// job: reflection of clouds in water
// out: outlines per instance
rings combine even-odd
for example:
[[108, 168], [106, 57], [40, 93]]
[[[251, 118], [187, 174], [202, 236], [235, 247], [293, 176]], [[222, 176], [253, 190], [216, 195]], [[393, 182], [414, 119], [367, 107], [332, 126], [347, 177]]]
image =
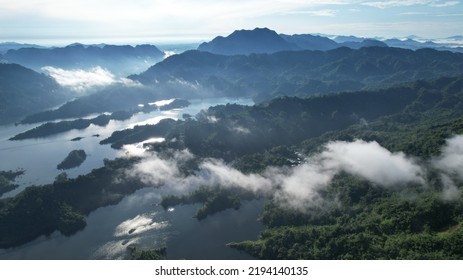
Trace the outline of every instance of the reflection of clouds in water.
[[164, 119], [171, 118], [168, 116], [163, 115], [161, 116], [156, 116], [152, 118], [147, 119], [143, 121], [137, 122], [132, 124], [127, 128], [133, 128], [136, 126], [150, 125], [154, 125], [158, 123], [162, 120]]
[[100, 247], [93, 253], [93, 257], [91, 258], [100, 259], [122, 259], [126, 258], [127, 251], [127, 247], [130, 245], [137, 244], [140, 239], [141, 238], [132, 238], [132, 239], [124, 241], [125, 240], [119, 240], [107, 242], [107, 243]]
[[[115, 229], [113, 235], [117, 239], [106, 243], [94, 252], [94, 258], [115, 259], [122, 259], [126, 258], [127, 250], [128, 246], [142, 243], [152, 234], [144, 235], [142, 234], [151, 231], [162, 230], [168, 227], [169, 223], [165, 221], [154, 222], [153, 218], [157, 215], [157, 212], [154, 213], [150, 213], [140, 214], [131, 219], [126, 220], [119, 224]], [[158, 237], [163, 235], [161, 232], [160, 235]]]
[[158, 106], [158, 107], [167, 105], [173, 102], [176, 99], [168, 99], [166, 100], [162, 100], [150, 103], [147, 104], [151, 105], [155, 105]]
[[115, 237], [121, 237], [135, 235], [143, 233], [151, 230], [155, 230], [164, 228], [168, 225], [166, 221], [156, 222], [152, 220], [154, 215], [142, 214], [130, 219], [123, 222], [116, 227], [114, 234]]

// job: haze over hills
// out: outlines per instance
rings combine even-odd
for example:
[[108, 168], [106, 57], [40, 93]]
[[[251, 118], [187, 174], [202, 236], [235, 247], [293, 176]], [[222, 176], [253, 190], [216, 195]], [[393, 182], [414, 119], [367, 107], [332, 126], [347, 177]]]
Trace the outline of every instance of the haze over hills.
[[191, 51], [170, 57], [152, 67], [143, 73], [128, 77], [147, 85], [151, 85], [167, 83], [186, 83], [212, 91], [219, 95], [242, 96], [252, 97], [259, 101], [268, 100], [275, 96], [288, 95], [304, 96], [341, 91], [374, 88], [419, 79], [461, 74], [463, 67], [463, 54], [424, 49], [414, 51], [396, 48], [378, 47], [363, 48], [356, 50], [344, 47], [324, 52], [318, 51], [289, 51], [270, 54], [262, 54], [227, 56], [195, 51]]
[[102, 67], [119, 76], [124, 76], [146, 70], [148, 67], [163, 59], [165, 54], [156, 47], [152, 45], [138, 45], [134, 47], [127, 45], [123, 46], [111, 45], [93, 45], [87, 46], [80, 44], [74, 44], [64, 47], [49, 48], [47, 49], [33, 47], [9, 50], [4, 54], [4, 58], [12, 63], [17, 63], [40, 72], [44, 66], [48, 66], [66, 69], [83, 69], [87, 70], [96, 67]]
[[13, 42], [3, 42], [1, 43], [0, 44], [0, 55], [4, 54], [9, 50], [14, 50], [24, 48], [47, 48], [45, 47], [34, 44], [24, 44]]
[[[95, 251], [103, 251], [102, 258], [123, 258], [133, 244], [151, 245], [162, 239], [175, 242], [170, 233], [186, 231], [170, 221], [179, 218], [182, 226], [194, 217], [211, 222], [229, 223], [223, 215], [214, 215], [227, 209], [235, 216], [250, 218], [256, 224], [256, 216], [234, 212], [251, 204], [259, 206], [260, 228], [244, 239], [221, 228], [216, 235], [228, 235], [240, 241], [227, 244], [260, 259], [460, 259], [463, 255], [463, 171], [463, 53], [435, 50], [442, 45], [431, 42], [421, 43], [413, 39], [381, 41], [374, 39], [350, 37], [331, 38], [311, 35], [283, 35], [263, 27], [252, 30], [239, 30], [226, 37], [218, 37], [194, 50], [170, 56], [143, 72], [105, 84], [95, 92], [74, 99], [55, 109], [42, 111], [68, 96], [52, 78], [16, 64], [0, 64], [0, 115], [2, 122], [19, 114], [32, 113], [14, 127], [1, 128], [0, 150], [21, 163], [33, 161], [26, 169], [35, 170], [33, 164], [42, 165], [56, 153], [64, 152], [51, 164], [53, 172], [34, 187], [19, 186], [14, 195], [0, 200], [0, 229], [0, 249], [0, 257], [27, 256], [31, 249], [49, 259], [56, 252], [47, 246], [73, 245], [65, 257], [95, 258]], [[44, 50], [29, 48], [7, 51], [10, 56], [42, 63], [63, 63], [52, 67], [108, 67], [132, 69], [129, 63], [119, 64], [126, 57], [140, 59], [154, 48], [103, 45], [89, 46], [74, 44], [67, 47]], [[180, 249], [203, 253], [202, 247], [215, 250], [209, 243], [185, 239]], [[56, 165], [67, 155], [75, 169], [57, 175]], [[197, 212], [182, 212], [182, 204], [202, 204]], [[99, 213], [100, 218], [86, 219], [94, 210], [109, 205], [114, 206]], [[100, 237], [101, 220], [114, 219]], [[4, 179], [2, 184], [10, 189], [13, 182]], [[164, 230], [156, 226], [165, 222], [170, 225]], [[184, 245], [199, 243], [199, 250]], [[120, 253], [110, 252], [116, 243]], [[36, 126], [30, 124], [54, 120]], [[34, 240], [30, 245], [15, 247]], [[204, 230], [204, 222], [196, 225]], [[179, 207], [168, 212], [169, 206]]]
[[215, 38], [210, 42], [201, 44], [198, 48], [198, 50], [217, 54], [228, 55], [260, 53], [272, 53], [285, 50], [296, 50], [300, 48], [297, 45], [290, 43], [282, 38], [274, 31], [267, 28], [257, 28], [253, 30], [238, 30], [226, 37], [219, 36]]
[[23, 116], [55, 106], [67, 100], [70, 96], [50, 77], [33, 71], [17, 64], [12, 64], [0, 63], [0, 124], [5, 124], [14, 121]]
[[210, 52], [216, 54], [228, 55], [260, 53], [274, 53], [280, 51], [307, 50], [321, 50], [323, 51], [335, 49], [341, 47], [348, 47], [354, 49], [376, 46], [383, 47], [397, 47], [416, 50], [422, 48], [434, 48], [442, 50], [446, 50], [462, 52], [463, 48], [452, 48], [447, 45], [443, 44], [434, 43], [430, 41], [422, 43], [418, 41], [410, 39], [405, 40], [393, 39], [389, 39], [382, 41], [370, 38], [361, 38], [353, 36], [338, 36], [333, 39], [324, 36], [305, 34], [296, 34], [292, 35], [278, 34], [274, 31], [267, 28], [256, 28], [253, 30], [237, 30], [226, 37], [218, 36], [211, 41], [201, 44], [197, 50]]

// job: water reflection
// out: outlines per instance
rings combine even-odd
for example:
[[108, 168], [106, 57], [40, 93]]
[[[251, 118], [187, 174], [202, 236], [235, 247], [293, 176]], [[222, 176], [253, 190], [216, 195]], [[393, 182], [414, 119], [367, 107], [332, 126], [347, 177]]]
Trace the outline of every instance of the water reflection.
[[[245, 202], [239, 210], [227, 210], [199, 222], [193, 217], [200, 205], [185, 205], [165, 210], [158, 205], [163, 195], [176, 192], [165, 187], [160, 189], [149, 188], [143, 189], [123, 199], [119, 204], [100, 208], [90, 214], [87, 218], [87, 227], [70, 237], [66, 237], [56, 232], [47, 237], [41, 237], [20, 247], [0, 251], [0, 259], [114, 259], [127, 257], [127, 246], [134, 244], [147, 248], [153, 248], [165, 243], [168, 248], [168, 259], [234, 259], [249, 258], [250, 256], [225, 246], [227, 242], [254, 239], [264, 227], [256, 220], [262, 211], [262, 201]], [[71, 150], [84, 149], [88, 156], [81, 166], [66, 171], [71, 178], [88, 173], [93, 169], [102, 166], [104, 158], [112, 159], [128, 152], [131, 155], [144, 152], [143, 143], [125, 146], [122, 151], [114, 150], [108, 145], [100, 145], [99, 141], [110, 136], [113, 131], [127, 128], [140, 123], [155, 123], [166, 117], [177, 119], [184, 113], [194, 115], [201, 110], [218, 104], [235, 103], [253, 105], [252, 100], [248, 99], [241, 100], [223, 98], [192, 100], [190, 107], [169, 111], [156, 111], [146, 114], [136, 114], [128, 121], [119, 121], [111, 120], [106, 127], [92, 125], [82, 130], [74, 130], [47, 138], [18, 141], [8, 141], [9, 137], [38, 125], [0, 126], [0, 155], [4, 160], [0, 161], [0, 170], [14, 170], [18, 168], [25, 169], [26, 173], [19, 181], [21, 187], [5, 196], [14, 196], [27, 185], [51, 183], [60, 172], [56, 167]], [[143, 142], [165, 141], [163, 138], [154, 138]], [[68, 141], [76, 137], [85, 137], [79, 141]], [[97, 133], [101, 137], [93, 137]]]

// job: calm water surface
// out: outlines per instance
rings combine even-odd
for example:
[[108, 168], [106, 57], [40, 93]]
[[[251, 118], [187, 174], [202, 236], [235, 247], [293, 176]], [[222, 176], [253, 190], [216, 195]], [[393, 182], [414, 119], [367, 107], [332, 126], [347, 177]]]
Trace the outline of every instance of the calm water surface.
[[[239, 210], [227, 210], [198, 222], [193, 216], [200, 205], [185, 205], [164, 211], [158, 204], [162, 196], [170, 191], [167, 187], [142, 189], [131, 195], [124, 198], [119, 204], [100, 208], [90, 214], [87, 218], [87, 226], [81, 231], [70, 237], [66, 237], [57, 232], [47, 237], [43, 236], [27, 244], [14, 248], [0, 251], [0, 259], [118, 259], [127, 257], [127, 246], [133, 243], [150, 249], [164, 243], [168, 246], [167, 255], [169, 259], [247, 259], [251, 256], [225, 246], [227, 242], [255, 239], [264, 226], [256, 220], [264, 208], [261, 200], [245, 202]], [[103, 158], [113, 159], [122, 155], [122, 151], [114, 150], [108, 145], [99, 145], [99, 141], [111, 135], [113, 131], [128, 128], [138, 124], [154, 124], [165, 118], [180, 119], [184, 113], [194, 115], [201, 110], [218, 104], [235, 103], [252, 106], [252, 100], [246, 99], [212, 98], [214, 99], [190, 100], [192, 104], [187, 108], [168, 111], [157, 111], [146, 114], [138, 114], [126, 121], [112, 121], [105, 127], [91, 126], [83, 130], [74, 130], [46, 138], [18, 141], [8, 141], [9, 137], [37, 126], [33, 125], [6, 126], [0, 127], [0, 170], [24, 169], [26, 173], [16, 181], [21, 185], [18, 189], [4, 195], [3, 197], [14, 196], [28, 185], [51, 183], [60, 172], [55, 166], [62, 161], [71, 150], [84, 149], [88, 155], [86, 160], [81, 166], [66, 171], [71, 178], [90, 172], [93, 169], [103, 166]], [[76, 137], [85, 137], [79, 141], [69, 141]]]

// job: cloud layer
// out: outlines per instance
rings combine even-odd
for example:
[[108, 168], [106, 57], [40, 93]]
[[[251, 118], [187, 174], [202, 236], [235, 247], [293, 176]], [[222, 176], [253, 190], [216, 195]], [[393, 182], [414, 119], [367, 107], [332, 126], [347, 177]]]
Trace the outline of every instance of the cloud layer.
[[74, 70], [67, 70], [50, 66], [42, 67], [42, 70], [56, 80], [56, 82], [62, 86], [67, 87], [77, 92], [84, 92], [95, 88], [99, 88], [111, 85], [117, 83], [128, 85], [135, 85], [134, 81], [124, 78], [118, 79], [109, 71], [99, 66], [93, 68], [89, 70], [76, 69]]
[[129, 171], [129, 175], [138, 177], [145, 183], [157, 185], [164, 185], [176, 189], [194, 188], [203, 185], [220, 185], [226, 187], [236, 187], [261, 193], [273, 194], [276, 200], [295, 209], [302, 210], [311, 206], [317, 206], [322, 200], [319, 193], [329, 185], [336, 174], [343, 172], [358, 176], [380, 186], [388, 188], [399, 187], [405, 184], [421, 184], [425, 182], [423, 177], [424, 171], [413, 159], [409, 158], [402, 153], [392, 153], [375, 142], [367, 142], [359, 140], [352, 142], [337, 141], [326, 144], [322, 152], [306, 159], [305, 163], [293, 168], [280, 168], [270, 167], [260, 174], [253, 173], [245, 174], [217, 159], [204, 159], [199, 164], [199, 169], [194, 175], [183, 176], [180, 167], [195, 157], [187, 150], [176, 152], [167, 157], [154, 153], [146, 156], [144, 160]]
[[432, 165], [441, 172], [441, 179], [444, 188], [443, 193], [443, 197], [448, 200], [453, 200], [461, 198], [461, 194], [457, 187], [457, 182], [463, 182], [463, 135], [457, 135], [447, 140], [445, 145], [443, 146], [442, 151], [440, 156], [432, 160]]

